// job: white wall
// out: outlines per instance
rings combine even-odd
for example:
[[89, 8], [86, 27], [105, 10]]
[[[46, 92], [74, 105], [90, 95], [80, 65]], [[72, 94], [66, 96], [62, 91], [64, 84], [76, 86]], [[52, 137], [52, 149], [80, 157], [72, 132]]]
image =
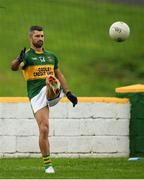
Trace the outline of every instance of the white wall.
[[[51, 152], [53, 156], [98, 156], [102, 157], [107, 156], [128, 156], [129, 152], [129, 130], [130, 108], [130, 103], [120, 103], [92, 102], [80, 102], [74, 109], [71, 104], [66, 102], [64, 103], [60, 102], [60, 103], [51, 109], [50, 116], [50, 136]], [[2, 103], [1, 101], [0, 106], [0, 156], [40, 156], [40, 153], [38, 145], [38, 128], [35, 120], [32, 113], [29, 103], [23, 103], [25, 102], [17, 103]]]

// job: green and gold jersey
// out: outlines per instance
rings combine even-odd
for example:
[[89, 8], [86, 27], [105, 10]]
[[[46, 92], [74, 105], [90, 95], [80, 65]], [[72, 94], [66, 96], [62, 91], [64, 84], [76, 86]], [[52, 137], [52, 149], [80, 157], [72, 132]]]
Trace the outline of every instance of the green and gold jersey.
[[45, 78], [49, 75], [51, 74], [54, 75], [54, 69], [57, 69], [58, 67], [58, 59], [53, 53], [49, 51], [43, 50], [43, 52], [36, 52], [31, 48], [26, 52], [24, 61], [25, 67], [24, 65], [23, 73], [24, 77], [27, 82], [27, 88], [28, 96], [30, 99], [37, 95], [40, 91], [46, 84]]

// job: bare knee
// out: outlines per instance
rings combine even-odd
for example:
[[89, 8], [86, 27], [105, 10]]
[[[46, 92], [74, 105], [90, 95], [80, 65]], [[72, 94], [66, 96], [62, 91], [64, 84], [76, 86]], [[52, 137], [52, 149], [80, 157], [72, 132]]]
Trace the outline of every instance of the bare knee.
[[49, 132], [49, 128], [48, 124], [41, 123], [39, 127], [40, 132], [40, 136], [44, 137], [42, 138], [47, 138]]

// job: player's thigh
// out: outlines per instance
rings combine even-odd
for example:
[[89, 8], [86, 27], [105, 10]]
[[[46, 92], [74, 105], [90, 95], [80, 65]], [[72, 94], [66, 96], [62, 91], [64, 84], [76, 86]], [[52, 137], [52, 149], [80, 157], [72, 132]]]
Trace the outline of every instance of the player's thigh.
[[35, 114], [35, 118], [38, 124], [39, 128], [42, 126], [49, 126], [49, 108], [47, 107], [43, 107], [42, 109], [38, 110]]

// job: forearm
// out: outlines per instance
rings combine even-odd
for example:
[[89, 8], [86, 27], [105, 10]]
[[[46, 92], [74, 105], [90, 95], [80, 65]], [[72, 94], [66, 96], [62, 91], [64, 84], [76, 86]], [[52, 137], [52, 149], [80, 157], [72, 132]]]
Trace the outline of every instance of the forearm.
[[57, 77], [60, 82], [63, 89], [68, 99], [72, 102], [74, 108], [75, 106], [78, 102], [78, 100], [76, 96], [72, 94], [72, 93], [69, 88], [65, 78], [64, 77], [64, 76], [59, 69], [56, 69], [55, 72], [56, 77]]
[[65, 93], [65, 94], [70, 91], [68, 84], [64, 76], [60, 71], [61, 70], [59, 70], [55, 72], [55, 74], [58, 79], [59, 80], [62, 87]]
[[17, 59], [13, 60], [11, 64], [11, 68], [13, 71], [17, 71], [19, 69], [23, 69], [24, 65], [24, 63], [23, 62], [19, 62], [19, 61], [20, 60]]
[[14, 59], [16, 60], [13, 60], [11, 64], [11, 68], [13, 71], [17, 71], [19, 68], [20, 63], [18, 59]]
[[67, 82], [63, 75], [62, 75], [58, 78], [65, 93], [65, 94], [71, 90], [69, 88]]

